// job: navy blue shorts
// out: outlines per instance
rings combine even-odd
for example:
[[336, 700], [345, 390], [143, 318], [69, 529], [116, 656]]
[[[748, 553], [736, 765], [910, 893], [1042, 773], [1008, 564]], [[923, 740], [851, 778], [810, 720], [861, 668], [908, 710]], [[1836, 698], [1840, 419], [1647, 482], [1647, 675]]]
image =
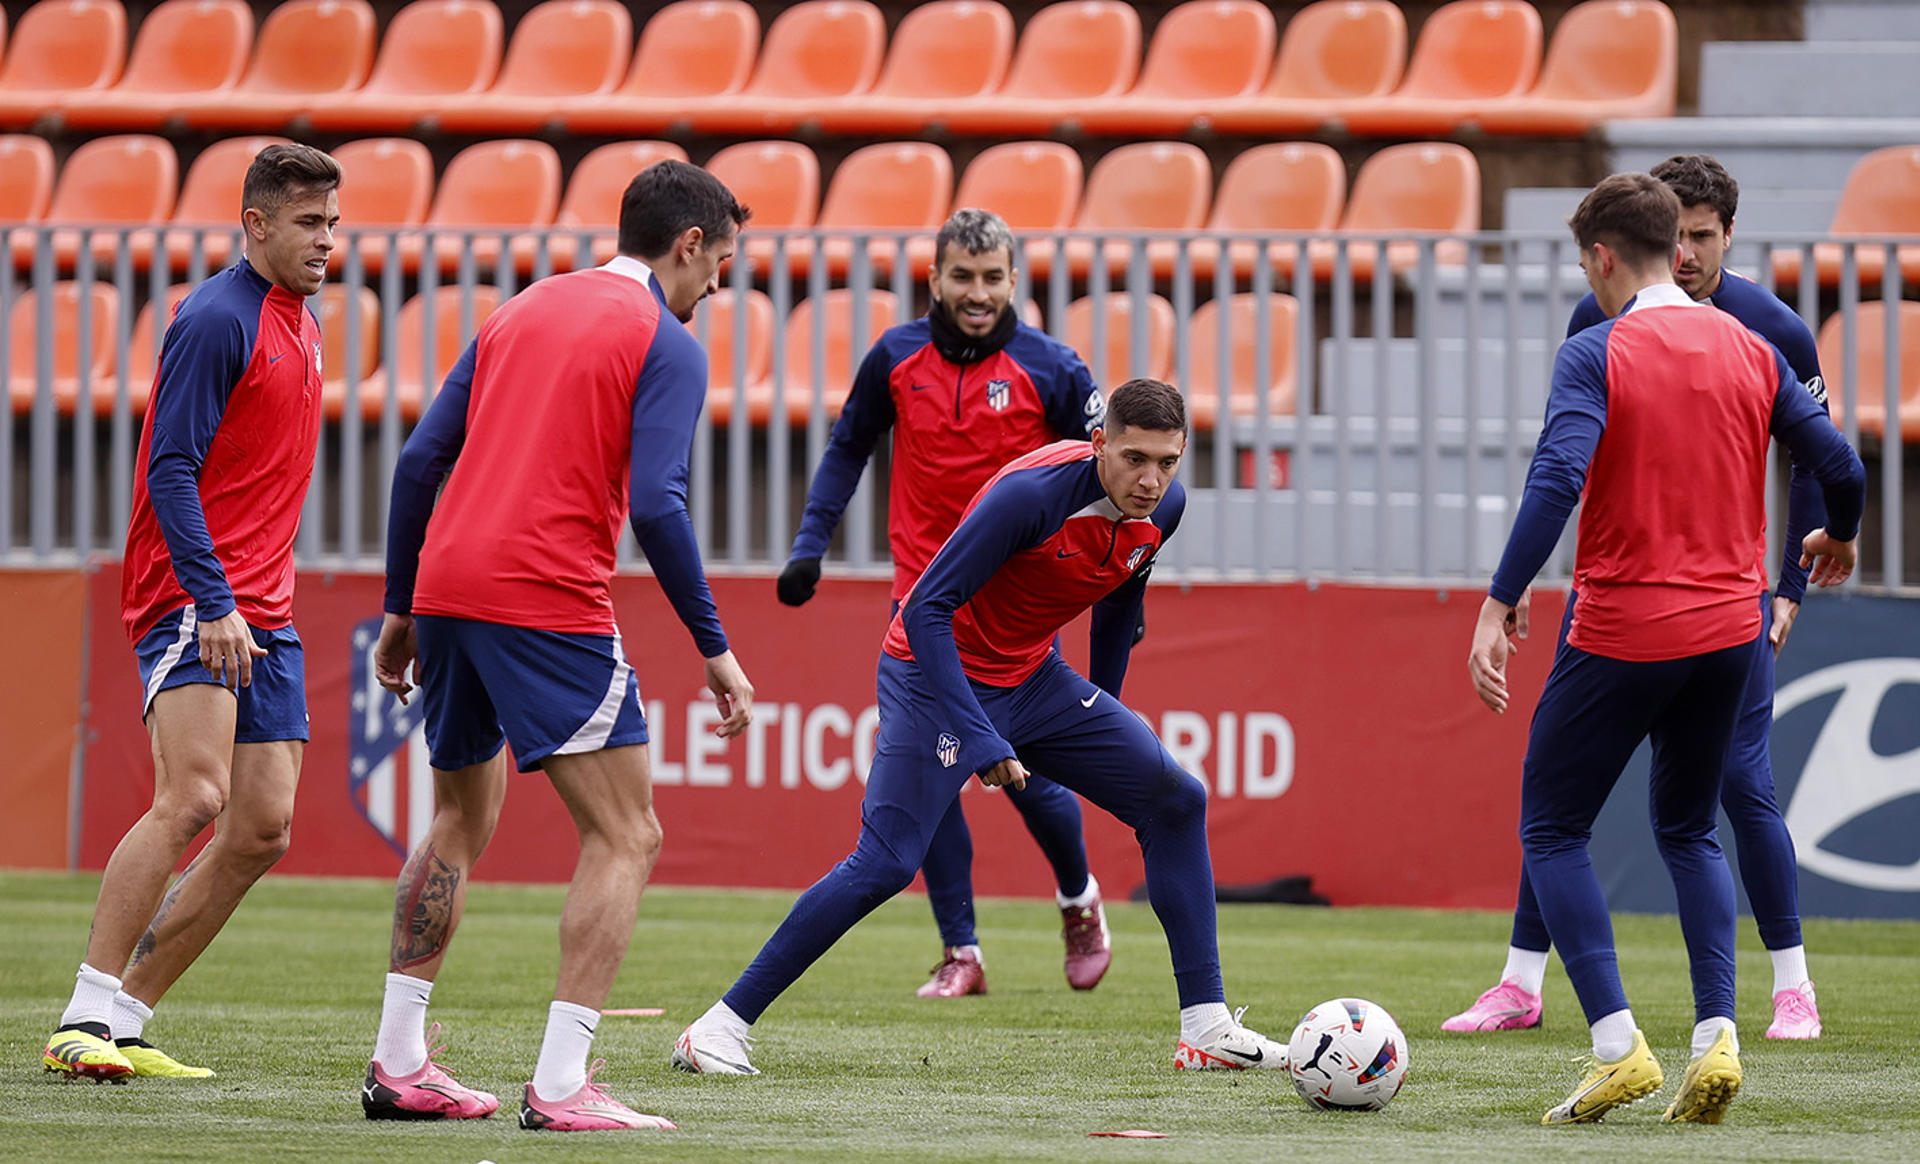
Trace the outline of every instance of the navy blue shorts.
[[486, 761], [510, 741], [521, 772], [536, 770], [545, 758], [648, 742], [636, 674], [624, 658], [618, 634], [561, 633], [451, 617], [422, 615], [415, 618], [425, 728], [432, 768], [450, 772]]
[[[249, 626], [254, 640], [269, 653], [252, 661], [250, 685], [236, 689], [237, 704], [235, 744], [310, 739], [304, 676], [304, 650], [298, 634], [291, 625], [271, 631]], [[142, 715], [145, 719], [158, 692], [187, 684], [225, 685], [200, 663], [195, 607], [191, 604], [162, 616], [135, 647], [143, 690]]]

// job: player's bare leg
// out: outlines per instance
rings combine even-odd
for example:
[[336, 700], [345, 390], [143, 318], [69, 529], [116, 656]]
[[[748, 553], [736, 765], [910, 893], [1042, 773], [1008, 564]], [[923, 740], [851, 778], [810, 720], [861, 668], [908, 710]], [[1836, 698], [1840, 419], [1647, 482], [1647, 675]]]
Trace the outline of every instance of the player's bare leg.
[[625, 1108], [592, 1082], [593, 1070], [586, 1061], [599, 1016], [629, 946], [642, 890], [661, 849], [662, 833], [653, 809], [647, 745], [638, 744], [573, 755], [550, 755], [542, 765], [577, 826], [581, 848], [560, 921], [560, 961], [558, 981], [534, 1078], [526, 1087], [520, 1120], [527, 1129], [580, 1130], [623, 1128], [673, 1128], [671, 1122]]
[[405, 865], [397, 881], [389, 966], [376, 1049], [362, 1089], [362, 1108], [369, 1119], [485, 1118], [498, 1109], [497, 1096], [460, 1085], [432, 1059], [438, 1024], [425, 1024], [431, 990], [461, 916], [472, 867], [491, 839], [503, 805], [510, 770], [504, 748], [487, 761], [452, 771], [434, 770], [435, 806], [431, 824]]
[[110, 857], [103, 875], [84, 961], [77, 976], [74, 994], [42, 1059], [48, 1069], [99, 1079], [126, 1078], [134, 1066], [112, 1044], [109, 1024], [120, 979], [139, 938], [159, 908], [170, 874], [191, 841], [224, 810], [229, 790], [237, 707], [233, 693], [209, 684], [189, 684], [160, 692], [153, 700], [147, 719], [156, 778], [153, 806], [128, 830]]

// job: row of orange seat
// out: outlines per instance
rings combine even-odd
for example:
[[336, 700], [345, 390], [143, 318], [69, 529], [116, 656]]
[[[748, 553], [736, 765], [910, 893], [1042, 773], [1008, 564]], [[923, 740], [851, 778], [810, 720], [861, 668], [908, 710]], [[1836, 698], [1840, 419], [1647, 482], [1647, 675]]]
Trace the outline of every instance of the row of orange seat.
[[[777, 239], [779, 232], [821, 232], [820, 255], [836, 278], [852, 264], [851, 233], [908, 232], [915, 238], [873, 240], [868, 254], [875, 271], [886, 274], [903, 249], [917, 279], [932, 261], [931, 234], [957, 205], [992, 208], [1023, 233], [1026, 271], [1043, 279], [1055, 263], [1055, 233], [1167, 232], [1192, 235], [1185, 248], [1197, 279], [1211, 278], [1224, 235], [1307, 233], [1465, 234], [1480, 228], [1480, 178], [1474, 154], [1454, 143], [1416, 143], [1381, 149], [1362, 166], [1349, 199], [1345, 163], [1332, 148], [1316, 143], [1272, 143], [1239, 153], [1215, 188], [1211, 164], [1198, 146], [1180, 142], [1135, 143], [1106, 152], [1086, 177], [1079, 154], [1058, 142], [1018, 142], [991, 147], [973, 158], [955, 186], [953, 162], [943, 148], [926, 142], [884, 143], [859, 149], [842, 161], [823, 194], [819, 160], [808, 145], [767, 140], [724, 147], [706, 163], [755, 212], [745, 250], [761, 274], [777, 262], [801, 277], [814, 259], [811, 239]], [[348, 230], [374, 231], [356, 247], [365, 270], [376, 273], [393, 256], [411, 273], [428, 249], [419, 228], [431, 229], [438, 266], [451, 274], [466, 255], [490, 272], [506, 249], [518, 273], [573, 266], [579, 231], [592, 234], [597, 262], [611, 255], [621, 193], [633, 174], [662, 158], [686, 158], [679, 146], [656, 140], [601, 146], [577, 163], [563, 193], [559, 154], [543, 141], [513, 139], [480, 143], [457, 154], [436, 181], [430, 154], [417, 140], [392, 138], [349, 142], [333, 152], [343, 168], [342, 214]], [[70, 270], [82, 247], [80, 225], [96, 227], [91, 249], [98, 264], [113, 263], [125, 234], [136, 267], [146, 269], [158, 248], [172, 271], [188, 269], [196, 237], [209, 267], [228, 261], [244, 172], [256, 152], [278, 138], [248, 137], [219, 141], [199, 154], [181, 183], [172, 145], [156, 135], [118, 135], [93, 139], [74, 151], [55, 180], [52, 150], [32, 135], [0, 135], [0, 220], [57, 227], [43, 235], [22, 229], [12, 239], [15, 266], [31, 263], [41, 237], [50, 241], [59, 267]], [[1181, 244], [1159, 237], [1144, 248], [1157, 278], [1173, 273]], [[1084, 277], [1100, 248], [1079, 236], [1064, 245], [1069, 272]], [[1248, 277], [1262, 248], [1245, 240], [1226, 248], [1237, 277]], [[1291, 278], [1296, 245], [1276, 241], [1265, 249], [1280, 278]], [[1122, 271], [1134, 257], [1131, 243], [1113, 238], [1103, 246], [1109, 268]], [[1367, 278], [1374, 264], [1374, 245], [1354, 242], [1348, 252], [1357, 277]], [[1328, 277], [1335, 261], [1332, 243], [1317, 243], [1309, 250], [1317, 276]], [[1417, 260], [1412, 245], [1394, 244], [1388, 258], [1397, 271]], [[526, 228], [552, 228], [545, 236], [508, 236]]]
[[367, 0], [291, 0], [272, 11], [258, 35], [246, 0], [165, 0], [145, 18], [128, 59], [126, 15], [118, 0], [48, 0], [25, 13], [0, 76], [0, 126], [56, 117], [73, 126], [277, 129], [301, 121], [329, 131], [407, 130], [421, 125], [490, 135], [558, 126], [578, 134], [628, 134], [684, 125], [701, 134], [780, 133], [811, 125], [834, 133], [895, 134], [941, 126], [960, 134], [1045, 133], [1067, 124], [1092, 132], [1166, 136], [1195, 128], [1235, 134], [1303, 133], [1337, 125], [1357, 134], [1429, 136], [1472, 123], [1492, 133], [1576, 135], [1609, 118], [1673, 115], [1679, 45], [1673, 12], [1657, 0], [1590, 0], [1565, 13], [1544, 53], [1542, 18], [1527, 0], [1456, 0], [1430, 15], [1408, 60], [1406, 16], [1389, 0], [1319, 0], [1279, 27], [1269, 6], [1249, 0], [1189, 0], [1162, 17], [1145, 52], [1138, 10], [1118, 0], [1065, 0], [1038, 11], [1016, 38], [1013, 16], [996, 0], [941, 0], [912, 8], [889, 39], [882, 11], [867, 0], [811, 0], [780, 11], [762, 41], [759, 17], [746, 0], [679, 0], [655, 12], [635, 39], [629, 7], [614, 0], [547, 0], [522, 17], [509, 43], [493, 0], [416, 0], [393, 17], [376, 54], [374, 13]]

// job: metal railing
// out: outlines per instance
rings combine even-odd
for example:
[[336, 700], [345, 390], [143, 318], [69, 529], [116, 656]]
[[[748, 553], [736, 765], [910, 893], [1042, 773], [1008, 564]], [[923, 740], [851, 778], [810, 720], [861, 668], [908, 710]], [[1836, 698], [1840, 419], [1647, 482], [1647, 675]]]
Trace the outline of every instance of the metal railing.
[[[1026, 236], [1015, 305], [1084, 352], [1096, 382], [1108, 390], [1129, 374], [1162, 374], [1183, 387], [1201, 417], [1184, 470], [1190, 508], [1159, 575], [1172, 580], [1316, 578], [1478, 586], [1495, 566], [1539, 429], [1553, 359], [1584, 284], [1571, 238], [1486, 232], [1469, 237], [1074, 235]], [[0, 563], [60, 563], [119, 553], [126, 529], [141, 411], [157, 353], [168, 317], [169, 288], [205, 277], [211, 252], [238, 253], [238, 232], [65, 227], [9, 228], [14, 263], [0, 290], [0, 367], [9, 370], [10, 407], [0, 410]], [[765, 295], [774, 325], [764, 338], [700, 310], [693, 331], [734, 377], [713, 389], [695, 441], [690, 510], [710, 566], [750, 569], [782, 561], [849, 374], [881, 328], [870, 294], [891, 292], [900, 322], [925, 310], [927, 239], [890, 233], [856, 237], [750, 231], [725, 277], [735, 322], [750, 318], [747, 299]], [[297, 550], [307, 566], [381, 568], [387, 488], [404, 436], [493, 300], [612, 247], [606, 235], [516, 231], [343, 233], [333, 287], [314, 301], [328, 312], [328, 414]], [[1861, 335], [1861, 302], [1905, 295], [1899, 241], [1781, 238], [1739, 244], [1728, 264], [1772, 286], [1775, 255], [1797, 256], [1800, 275], [1785, 297], [1817, 334], [1826, 313], [1837, 313], [1839, 366], [1824, 369], [1849, 438], [1861, 447], [1862, 400], [1901, 416], [1900, 312], [1887, 311], [1878, 336]], [[1902, 424], [1871, 425], [1863, 449], [1879, 480], [1865, 545], [1871, 585], [1905, 587]], [[849, 508], [835, 555], [847, 570], [882, 572], [886, 565], [884, 464], [875, 463]], [[842, 341], [825, 305], [836, 289], [851, 291]], [[1861, 384], [1863, 339], [1883, 362], [1874, 383]], [[1548, 570], [1562, 578], [1570, 563], [1571, 533]], [[1775, 483], [1769, 528], [1778, 540], [1783, 492]], [[1291, 298], [1290, 334], [1268, 325]], [[797, 308], [810, 300], [812, 326], [789, 328]], [[1823, 286], [1820, 266], [1838, 263], [1838, 286]], [[379, 306], [367, 320], [356, 306], [369, 294]], [[642, 564], [628, 536], [622, 564]], [[1083, 334], [1069, 325], [1082, 298]]]

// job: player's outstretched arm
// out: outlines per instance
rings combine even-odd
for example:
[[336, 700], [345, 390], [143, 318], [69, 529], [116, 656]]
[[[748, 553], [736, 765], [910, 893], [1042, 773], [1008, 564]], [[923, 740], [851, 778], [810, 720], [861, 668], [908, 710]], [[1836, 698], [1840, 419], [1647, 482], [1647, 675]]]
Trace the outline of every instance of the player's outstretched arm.
[[471, 387], [477, 364], [477, 341], [472, 341], [443, 382], [443, 386], [401, 450], [390, 491], [387, 552], [387, 579], [383, 609], [389, 614], [410, 615], [421, 550], [440, 486], [455, 462], [464, 444]]
[[714, 729], [716, 735], [722, 738], [732, 738], [742, 733], [752, 720], [753, 688], [731, 651], [727, 651], [705, 661], [704, 675], [706, 684], [715, 697], [723, 719]]
[[896, 414], [888, 382], [895, 362], [884, 344], [876, 344], [865, 357], [813, 476], [788, 561], [777, 582], [777, 595], [783, 604], [797, 607], [812, 599], [820, 576], [822, 559], [878, 441], [894, 425]]

